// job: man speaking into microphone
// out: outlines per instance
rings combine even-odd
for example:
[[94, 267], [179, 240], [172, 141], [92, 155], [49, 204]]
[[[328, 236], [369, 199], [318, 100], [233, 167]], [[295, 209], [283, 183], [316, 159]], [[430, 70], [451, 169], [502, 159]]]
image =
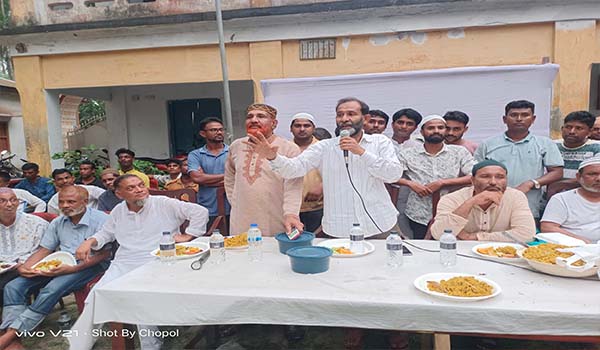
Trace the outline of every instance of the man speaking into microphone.
[[304, 176], [307, 172], [315, 168], [319, 170], [323, 179], [324, 213], [322, 224], [323, 232], [330, 237], [347, 238], [353, 223], [359, 223], [365, 232], [365, 237], [378, 238], [385, 238], [396, 223], [398, 213], [385, 187], [385, 183], [397, 182], [403, 174], [403, 167], [399, 162], [391, 141], [388, 137], [378, 134], [368, 135], [363, 132], [364, 117], [369, 111], [368, 105], [357, 98], [349, 97], [339, 100], [336, 106], [336, 132], [340, 137], [323, 140], [308, 147], [305, 151], [295, 158], [290, 158], [277, 154], [277, 146], [271, 145], [263, 135], [250, 136], [249, 144], [255, 151], [268, 159], [273, 170], [285, 178], [295, 178]]

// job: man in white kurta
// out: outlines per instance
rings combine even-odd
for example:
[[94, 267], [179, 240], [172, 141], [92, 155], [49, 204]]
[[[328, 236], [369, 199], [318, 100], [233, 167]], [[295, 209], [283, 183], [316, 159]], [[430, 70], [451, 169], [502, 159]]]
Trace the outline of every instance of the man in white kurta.
[[[318, 169], [323, 179], [324, 205], [324, 214], [322, 222], [323, 232], [332, 237], [348, 237], [353, 223], [359, 223], [365, 232], [365, 238], [382, 234], [381, 238], [396, 225], [398, 213], [385, 187], [385, 183], [392, 183], [401, 179], [403, 168], [398, 159], [391, 141], [388, 137], [378, 134], [368, 135], [363, 132], [364, 115], [369, 108], [362, 101], [352, 98], [339, 100], [336, 110], [336, 122], [338, 130], [353, 129], [350, 137], [326, 139], [311, 145], [299, 156], [292, 158], [277, 152], [276, 145], [262, 137], [251, 136], [250, 146], [257, 152], [270, 161], [271, 168], [284, 178], [295, 178], [303, 176], [312, 169]], [[344, 150], [348, 151], [347, 162], [347, 172]]]
[[[124, 199], [111, 211], [110, 216], [103, 228], [80, 246], [77, 251], [77, 258], [84, 260], [89, 256], [91, 249], [96, 250], [111, 242], [118, 241], [119, 247], [112, 262], [110, 267], [94, 288], [99, 287], [154, 259], [150, 253], [158, 247], [163, 232], [167, 231], [173, 233], [176, 242], [188, 241], [205, 233], [208, 220], [208, 210], [198, 204], [185, 202], [162, 196], [149, 196], [148, 190], [143, 181], [134, 175], [126, 174], [116, 179], [114, 184], [117, 196]], [[151, 349], [160, 348], [161, 342], [156, 338], [147, 336], [140, 339], [143, 349]], [[190, 220], [185, 234], [179, 233], [179, 227], [186, 220]], [[139, 325], [138, 328], [151, 329], [156, 327]], [[93, 289], [87, 302], [93, 299]], [[89, 310], [87, 306], [84, 313]], [[85, 319], [82, 314], [81, 319]]]

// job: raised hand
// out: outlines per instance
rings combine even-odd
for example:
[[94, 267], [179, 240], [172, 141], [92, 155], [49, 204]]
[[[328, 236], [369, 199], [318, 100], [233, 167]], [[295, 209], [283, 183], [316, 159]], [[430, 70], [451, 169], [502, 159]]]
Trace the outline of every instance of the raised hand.
[[256, 136], [249, 134], [249, 141], [242, 141], [247, 145], [255, 152], [267, 159], [272, 160], [276, 158], [277, 154], [278, 147], [270, 144], [269, 140], [260, 132], [256, 132]]

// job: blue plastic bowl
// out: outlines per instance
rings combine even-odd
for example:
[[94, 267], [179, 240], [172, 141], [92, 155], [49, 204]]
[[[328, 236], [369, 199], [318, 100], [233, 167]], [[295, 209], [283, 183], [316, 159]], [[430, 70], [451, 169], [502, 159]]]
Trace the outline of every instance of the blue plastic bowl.
[[325, 272], [329, 269], [329, 264], [332, 253], [329, 248], [314, 246], [302, 246], [298, 247], [292, 248], [287, 251], [287, 255], [290, 257], [291, 267], [294, 272], [305, 274], [313, 274]]
[[278, 242], [279, 246], [279, 250], [282, 254], [286, 254], [286, 253], [290, 248], [306, 246], [312, 246], [312, 242], [315, 237], [313, 233], [307, 231], [303, 231], [301, 235], [295, 240], [290, 240], [286, 233], [278, 233], [275, 237]]

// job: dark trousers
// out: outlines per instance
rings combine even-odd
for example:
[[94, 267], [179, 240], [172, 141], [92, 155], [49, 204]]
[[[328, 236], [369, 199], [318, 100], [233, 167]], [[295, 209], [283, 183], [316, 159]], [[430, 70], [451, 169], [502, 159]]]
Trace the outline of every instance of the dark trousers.
[[416, 222], [410, 219], [409, 220], [410, 227], [413, 232], [413, 239], [424, 239], [427, 232], [427, 225], [424, 225]]
[[304, 225], [304, 231], [313, 232], [321, 225], [323, 214], [323, 209], [318, 209], [313, 211], [301, 212], [299, 216], [300, 216], [300, 220]]
[[[209, 220], [206, 227], [206, 235], [210, 236], [213, 233], [208, 231], [218, 216], [209, 216]], [[226, 227], [229, 228], [229, 222], [230, 216], [226, 214], [225, 219]], [[232, 233], [230, 231], [228, 235], [235, 235], [239, 234], [239, 232], [237, 233]], [[227, 235], [225, 232], [221, 232], [222, 235]]]

